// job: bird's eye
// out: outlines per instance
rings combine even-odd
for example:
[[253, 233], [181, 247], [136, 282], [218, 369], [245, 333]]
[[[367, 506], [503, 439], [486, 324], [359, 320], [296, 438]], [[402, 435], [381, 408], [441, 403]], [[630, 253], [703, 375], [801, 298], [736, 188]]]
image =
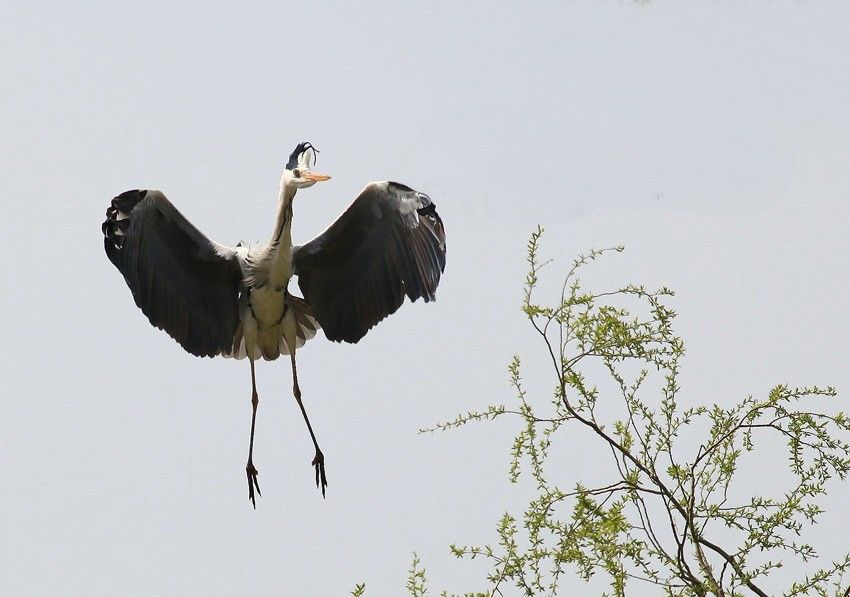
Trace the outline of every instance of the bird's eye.
[[293, 172], [294, 177], [299, 178], [301, 177], [301, 173], [299, 169], [294, 169]]

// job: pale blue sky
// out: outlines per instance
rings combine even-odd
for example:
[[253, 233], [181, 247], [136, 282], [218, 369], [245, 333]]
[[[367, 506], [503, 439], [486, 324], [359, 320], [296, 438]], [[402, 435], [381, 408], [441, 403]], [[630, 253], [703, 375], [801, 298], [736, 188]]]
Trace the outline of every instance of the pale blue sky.
[[[408, 4], [264, 3], [211, 7], [206, 3], [10, 3], [0, 24], [0, 195], [3, 201], [3, 397], [0, 404], [0, 591], [4, 594], [171, 594], [342, 595], [364, 579], [374, 596], [400, 594], [412, 549], [420, 552], [436, 588], [474, 589], [482, 568], [450, 558], [447, 544], [493, 542], [496, 518], [531, 495], [525, 486], [506, 486], [506, 454], [514, 427], [507, 422], [433, 436], [417, 436], [416, 429], [490, 402], [511, 401], [504, 367], [517, 350], [533, 360], [534, 339], [518, 310], [527, 235], [539, 223], [548, 226], [545, 250], [564, 264], [580, 250], [623, 243], [629, 251], [598, 266], [591, 278], [608, 286], [627, 280], [674, 287], [688, 354], [682, 381], [692, 400], [729, 403], [778, 383], [837, 385], [845, 404], [850, 391], [847, 257], [850, 253], [850, 5], [843, 2], [653, 3], [645, 7], [619, 2]], [[160, 188], [205, 233], [223, 243], [266, 238], [272, 227], [280, 169], [296, 142], [308, 139], [321, 150], [318, 166], [334, 180], [297, 196], [293, 237], [299, 243], [322, 231], [369, 180], [393, 178], [430, 194], [446, 224], [449, 260], [436, 305], [407, 305], [355, 346], [330, 344], [321, 335], [298, 354], [302, 392], [327, 459], [330, 486], [324, 502], [311, 484], [312, 449], [292, 395], [286, 362], [258, 366], [259, 407], [256, 455], [263, 496], [254, 512], [247, 503], [244, 470], [251, 407], [247, 362], [195, 359], [146, 322], [102, 249], [99, 226], [109, 198], [130, 187]], [[814, 534], [830, 556], [846, 545], [848, 491], [837, 486], [825, 525]], [[571, 485], [593, 469], [589, 444], [568, 438], [561, 477]]]

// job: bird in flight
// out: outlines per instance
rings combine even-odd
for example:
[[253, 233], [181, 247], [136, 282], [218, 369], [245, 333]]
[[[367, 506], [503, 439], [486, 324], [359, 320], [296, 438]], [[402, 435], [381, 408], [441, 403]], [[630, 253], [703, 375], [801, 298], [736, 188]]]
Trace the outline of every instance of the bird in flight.
[[[210, 240], [184, 217], [160, 190], [129, 190], [111, 200], [102, 229], [107, 257], [123, 275], [136, 303], [152, 325], [165, 331], [192, 355], [249, 358], [252, 389], [252, 418], [246, 471], [250, 502], [256, 507], [255, 491], [260, 496], [257, 470], [252, 460], [258, 398], [254, 361], [288, 355], [291, 363], [294, 396], [306, 423], [316, 453], [312, 461], [317, 486], [324, 497], [327, 484], [324, 459], [302, 401], [296, 369], [296, 351], [321, 328], [329, 340], [357, 343], [371, 328], [400, 307], [406, 297], [432, 302], [446, 262], [445, 228], [429, 196], [398, 182], [371, 182], [327, 230], [303, 246], [293, 246], [290, 235], [296, 192], [331, 178], [313, 170], [318, 151], [308, 142], [301, 142], [291, 154], [282, 172], [273, 234], [268, 242], [247, 246], [241, 243], [232, 248]], [[296, 274], [303, 298], [290, 293], [287, 283]]]

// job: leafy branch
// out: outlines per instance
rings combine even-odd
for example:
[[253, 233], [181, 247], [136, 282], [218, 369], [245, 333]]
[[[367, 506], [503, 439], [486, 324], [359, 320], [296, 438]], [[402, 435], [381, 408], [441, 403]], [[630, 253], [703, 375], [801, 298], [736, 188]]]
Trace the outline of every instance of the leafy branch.
[[[522, 422], [509, 455], [509, 480], [516, 483], [525, 471], [533, 480], [537, 491], [521, 516], [506, 513], [497, 526], [498, 546], [450, 546], [456, 558], [486, 558], [492, 564], [485, 591], [473, 595], [501, 596], [505, 586], [513, 586], [525, 595], [556, 595], [566, 573], [574, 573], [586, 581], [597, 575], [606, 578], [612, 595], [625, 595], [628, 586], [652, 585], [668, 596], [732, 596], [775, 593], [767, 584], [786, 556], [801, 565], [819, 557], [814, 547], [802, 539], [806, 527], [816, 524], [823, 511], [818, 502], [833, 479], [843, 480], [850, 471], [850, 418], [841, 412], [827, 413], [823, 402], [837, 395], [833, 387], [776, 385], [763, 397], [750, 396], [729, 408], [715, 404], [684, 407], [678, 373], [685, 353], [683, 340], [672, 331], [676, 312], [666, 304], [673, 291], [631, 284], [599, 292], [585, 291], [579, 276], [583, 268], [622, 247], [590, 251], [572, 261], [553, 305], [537, 301], [542, 270], [551, 262], [540, 260], [541, 227], [533, 233], [527, 247], [528, 273], [525, 280], [522, 310], [541, 341], [542, 357], [548, 362], [555, 381], [552, 396], [541, 400], [525, 387], [520, 356], [514, 356], [507, 370], [517, 402], [512, 406], [498, 404], [460, 415], [424, 431], [455, 429], [469, 423], [514, 416]], [[566, 489], [547, 474], [552, 445], [578, 427], [590, 432], [610, 464], [602, 482], [578, 482]], [[738, 473], [743, 461], [759, 457], [759, 446], [785, 445], [784, 473], [781, 458], [772, 457], [761, 465], [778, 465], [777, 480], [788, 480], [780, 495], [748, 495]], [[783, 595], [844, 595], [840, 581], [850, 566], [849, 553], [787, 587]], [[424, 595], [424, 574], [416, 557], [413, 568], [422, 584], [407, 585], [412, 595]]]

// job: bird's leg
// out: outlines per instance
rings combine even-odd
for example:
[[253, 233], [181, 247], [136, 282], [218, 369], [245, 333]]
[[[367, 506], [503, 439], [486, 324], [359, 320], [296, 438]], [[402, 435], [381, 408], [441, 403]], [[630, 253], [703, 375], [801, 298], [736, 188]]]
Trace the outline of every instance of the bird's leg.
[[255, 488], [257, 495], [261, 495], [257, 477], [258, 472], [252, 461], [256, 417], [258, 402], [258, 394], [256, 389], [254, 360], [249, 357], [251, 371], [252, 391], [252, 418], [250, 435], [249, 454], [246, 469], [249, 493], [249, 499], [256, 510]]
[[301, 394], [298, 382], [294, 345], [294, 341], [290, 346], [293, 347], [290, 351], [293, 381], [293, 392], [302, 413], [315, 448], [316, 453], [312, 463], [315, 469], [316, 486], [321, 488], [322, 495], [325, 497], [327, 482], [324, 463], [324, 456], [318, 445], [314, 432], [301, 399]]

